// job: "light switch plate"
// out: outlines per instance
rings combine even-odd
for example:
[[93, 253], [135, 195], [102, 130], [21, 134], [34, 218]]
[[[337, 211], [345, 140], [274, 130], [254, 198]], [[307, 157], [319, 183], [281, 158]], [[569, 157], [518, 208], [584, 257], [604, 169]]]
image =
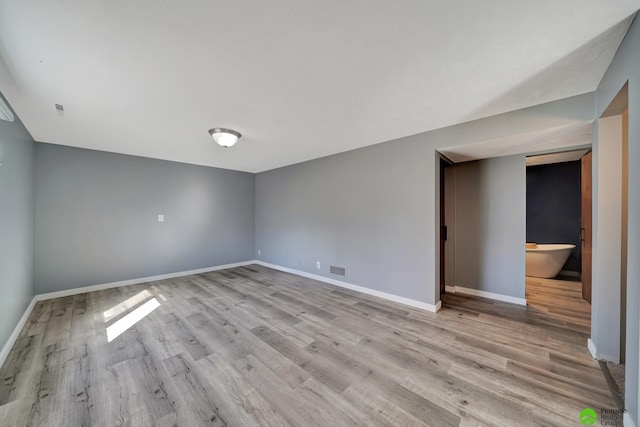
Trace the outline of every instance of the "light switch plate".
[[164, 214], [158, 214], [158, 222], [164, 222], [165, 219]]

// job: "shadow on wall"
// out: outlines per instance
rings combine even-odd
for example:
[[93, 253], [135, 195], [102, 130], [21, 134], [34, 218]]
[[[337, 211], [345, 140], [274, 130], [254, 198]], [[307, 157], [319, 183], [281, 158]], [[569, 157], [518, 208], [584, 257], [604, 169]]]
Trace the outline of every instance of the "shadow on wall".
[[526, 241], [542, 244], [553, 243], [572, 244], [576, 245], [562, 270], [577, 272], [581, 272], [581, 243], [580, 238], [581, 216], [581, 165], [580, 161], [569, 162], [527, 167]]

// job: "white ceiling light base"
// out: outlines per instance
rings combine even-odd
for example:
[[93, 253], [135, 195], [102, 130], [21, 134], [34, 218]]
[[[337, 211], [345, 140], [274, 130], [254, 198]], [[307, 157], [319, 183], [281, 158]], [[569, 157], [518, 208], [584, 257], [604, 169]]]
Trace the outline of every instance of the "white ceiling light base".
[[209, 133], [217, 144], [225, 148], [230, 148], [236, 144], [241, 135], [239, 132], [230, 129], [222, 128], [214, 128], [209, 130]]

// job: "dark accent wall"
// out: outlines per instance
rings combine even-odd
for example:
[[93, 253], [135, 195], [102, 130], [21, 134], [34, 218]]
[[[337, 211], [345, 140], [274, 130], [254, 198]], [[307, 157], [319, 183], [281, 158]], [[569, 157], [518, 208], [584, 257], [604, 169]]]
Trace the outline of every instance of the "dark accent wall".
[[580, 239], [581, 217], [581, 161], [568, 162], [537, 166], [527, 167], [526, 237], [527, 241], [541, 244], [548, 243], [560, 243], [576, 245], [563, 269], [576, 272], [581, 272], [581, 244]]

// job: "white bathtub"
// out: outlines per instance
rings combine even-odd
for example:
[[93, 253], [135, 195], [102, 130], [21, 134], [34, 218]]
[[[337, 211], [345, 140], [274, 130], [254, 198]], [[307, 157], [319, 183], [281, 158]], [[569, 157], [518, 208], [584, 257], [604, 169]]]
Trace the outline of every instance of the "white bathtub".
[[526, 249], [526, 275], [529, 276], [544, 278], [552, 278], [558, 275], [571, 253], [575, 245], [571, 244], [538, 244], [536, 249]]

